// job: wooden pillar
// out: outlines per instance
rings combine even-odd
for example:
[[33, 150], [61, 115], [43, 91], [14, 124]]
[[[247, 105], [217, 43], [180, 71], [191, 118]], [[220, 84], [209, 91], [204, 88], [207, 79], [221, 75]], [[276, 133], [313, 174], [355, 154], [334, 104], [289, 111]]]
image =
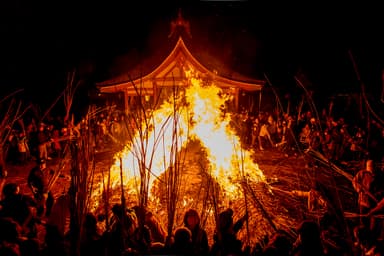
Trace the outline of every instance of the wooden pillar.
[[158, 91], [157, 84], [155, 80], [152, 81], [153, 95], [153, 102], [157, 102], [158, 98]]
[[128, 98], [129, 97], [127, 91], [127, 90], [122, 91], [124, 92], [124, 111], [125, 115], [128, 115], [129, 111], [129, 107]]
[[236, 111], [239, 111], [239, 88], [235, 88], [235, 107]]

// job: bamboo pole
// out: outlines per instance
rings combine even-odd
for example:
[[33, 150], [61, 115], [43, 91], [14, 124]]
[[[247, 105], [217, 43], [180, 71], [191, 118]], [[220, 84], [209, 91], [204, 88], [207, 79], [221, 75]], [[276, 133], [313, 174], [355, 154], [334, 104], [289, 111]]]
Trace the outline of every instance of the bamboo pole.
[[[276, 98], [278, 106], [280, 106], [282, 112], [284, 112], [284, 110], [283, 106], [273, 85], [266, 74], [264, 74], [264, 76], [266, 80], [272, 89], [273, 92]], [[294, 133], [294, 132], [291, 127], [289, 127], [289, 131], [287, 132], [291, 133], [289, 135], [293, 138], [295, 138], [294, 141], [297, 149], [301, 152], [302, 152], [300, 145], [299, 147], [299, 142], [298, 142]], [[300, 104], [298, 117], [297, 122], [299, 121], [299, 116], [302, 110], [302, 108], [304, 101], [304, 96]]]
[[78, 212], [77, 197], [79, 190], [79, 179], [78, 174], [79, 176], [78, 148], [76, 144], [72, 143], [71, 147], [72, 159], [72, 164], [70, 172], [71, 174], [71, 178], [70, 201], [70, 255], [74, 256], [78, 256], [79, 252], [78, 242], [79, 240], [79, 223], [78, 219], [79, 217]]
[[127, 249], [125, 239], [128, 234], [124, 233], [126, 232], [126, 224], [125, 222], [127, 221], [126, 216], [126, 201], [124, 189], [123, 170], [123, 162], [121, 157], [121, 155], [119, 159], [120, 163], [120, 183], [121, 195], [120, 200], [121, 198], [121, 204], [122, 212], [118, 214], [122, 214], [123, 215], [118, 217], [120, 217], [121, 233], [121, 239], [124, 250]]
[[312, 112], [315, 114], [317, 122], [316, 123], [317, 131], [318, 129], [321, 133], [321, 138], [324, 139], [324, 135], [323, 130], [320, 123], [319, 124], [320, 118], [320, 116], [317, 110], [316, 105], [311, 94], [305, 86], [297, 76], [294, 77], [296, 81], [304, 91], [308, 102]]
[[0, 104], [7, 104], [1, 118], [0, 125], [0, 175], [2, 180], [7, 176], [6, 171], [7, 167], [6, 166], [6, 162], [5, 158], [9, 149], [6, 146], [13, 127], [16, 121], [21, 119], [30, 107], [30, 105], [23, 109], [22, 102], [17, 100], [13, 97], [20, 92], [24, 90], [20, 89], [6, 96], [0, 100]]
[[[353, 176], [340, 168], [323, 156], [320, 152], [309, 149], [311, 150], [307, 150], [306, 153], [313, 157], [316, 160], [324, 164], [325, 165], [330, 167], [330, 168], [346, 178], [348, 180], [351, 182], [352, 182], [353, 178]], [[368, 191], [365, 190], [364, 192], [374, 201], [377, 203], [378, 201], [376, 197]], [[364, 189], [364, 187], [361, 188]]]
[[[247, 241], [247, 247], [250, 247], [250, 238], [249, 221], [249, 215], [248, 206], [247, 191], [243, 188], [244, 200], [246, 213], [245, 213], [247, 217], [246, 218], [246, 223]], [[243, 180], [245, 179], [244, 164], [244, 153], [242, 149], [241, 151], [241, 171], [242, 178]]]
[[[367, 114], [371, 113], [373, 117], [374, 117], [382, 124], [380, 125], [384, 125], [384, 121], [372, 108], [367, 98], [365, 86], [361, 78], [356, 61], [355, 60], [351, 50], [348, 51], [348, 52], [356, 75], [357, 79], [360, 84], [362, 97], [365, 104], [367, 110]], [[366, 119], [369, 120], [369, 118]]]
[[383, 104], [384, 102], [384, 69], [382, 69], [381, 80], [382, 86], [381, 95], [380, 99]]

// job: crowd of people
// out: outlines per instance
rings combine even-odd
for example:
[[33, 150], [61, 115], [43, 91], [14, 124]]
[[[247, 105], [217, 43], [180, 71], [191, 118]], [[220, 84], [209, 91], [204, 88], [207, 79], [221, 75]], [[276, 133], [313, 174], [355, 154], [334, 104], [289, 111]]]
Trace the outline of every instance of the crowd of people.
[[[356, 192], [360, 219], [359, 225], [352, 227], [353, 242], [337, 228], [339, 224], [331, 212], [325, 211], [320, 220], [304, 220], [297, 228], [297, 237], [292, 237], [283, 230], [279, 230], [252, 248], [247, 248], [237, 236], [248, 216], [243, 217], [234, 222], [232, 209], [226, 209], [218, 214], [216, 231], [213, 238], [213, 244], [208, 244], [208, 238], [200, 219], [199, 213], [193, 208], [185, 212], [183, 226], [176, 228], [172, 234], [167, 234], [166, 230], [153, 213], [137, 206], [129, 208], [121, 204], [114, 204], [107, 219], [109, 224], [107, 229], [100, 228], [100, 216], [96, 216], [91, 212], [86, 215], [83, 222], [83, 231], [79, 240], [79, 255], [205, 255], [209, 256], [272, 255], [293, 256], [302, 255], [384, 255], [383, 245], [384, 231], [380, 214], [384, 209], [383, 170], [381, 164], [384, 160], [384, 125], [371, 119], [368, 126], [362, 126], [360, 122], [353, 122], [341, 116], [336, 118], [323, 112], [321, 116], [316, 116], [311, 110], [295, 115], [261, 112], [256, 114], [244, 111], [234, 116], [232, 124], [237, 131], [244, 147], [256, 151], [263, 152], [268, 150], [279, 151], [287, 157], [295, 156], [306, 150], [315, 150], [334, 163], [353, 161], [363, 164], [365, 168], [353, 175], [352, 185]], [[53, 196], [50, 189], [50, 176], [55, 174], [46, 164], [53, 159], [62, 157], [66, 143], [75, 132], [75, 128], [58, 119], [52, 119], [43, 123], [29, 122], [24, 126], [13, 127], [8, 139], [6, 161], [11, 164], [24, 165], [32, 160], [37, 162], [28, 175], [28, 182], [32, 196], [21, 192], [19, 184], [8, 182], [3, 177], [2, 195], [0, 203], [0, 255], [74, 255], [71, 246], [66, 222], [62, 217], [68, 209], [68, 195]], [[92, 123], [93, 145], [99, 151], [111, 145], [122, 144], [129, 139], [130, 122], [124, 114], [101, 113]], [[315, 204], [322, 206], [327, 204], [315, 186], [308, 192], [291, 191], [295, 195], [308, 197], [308, 208], [312, 211]], [[38, 240], [38, 225], [46, 227], [44, 241]]]
[[262, 151], [265, 149], [277, 149], [289, 154], [310, 149], [320, 152], [328, 159], [336, 163], [344, 161], [360, 161], [369, 158], [374, 159], [378, 164], [384, 160], [384, 131], [383, 124], [372, 119], [368, 124], [364, 124], [357, 118], [351, 121], [342, 116], [338, 117], [330, 116], [324, 110], [322, 115], [318, 116], [312, 111], [307, 111], [296, 116], [285, 114], [279, 116], [274, 113], [262, 112], [257, 115], [250, 114], [246, 111], [238, 115], [237, 119], [239, 134], [241, 134], [242, 142], [246, 147]]

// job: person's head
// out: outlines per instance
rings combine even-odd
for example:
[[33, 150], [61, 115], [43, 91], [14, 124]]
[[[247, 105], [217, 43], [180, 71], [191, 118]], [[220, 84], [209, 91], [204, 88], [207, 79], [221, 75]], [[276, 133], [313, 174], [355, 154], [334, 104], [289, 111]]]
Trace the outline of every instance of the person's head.
[[233, 210], [229, 208], [219, 214], [219, 224], [220, 232], [225, 233], [229, 231], [230, 232], [233, 226]]
[[315, 124], [316, 122], [316, 120], [313, 116], [311, 119], [310, 117], [310, 122], [311, 124]]
[[150, 247], [150, 251], [155, 255], [160, 254], [158, 255], [164, 254], [165, 248], [165, 244], [160, 242], [152, 242]]
[[14, 195], [18, 194], [20, 192], [20, 188], [18, 184], [13, 182], [12, 182], [4, 185], [2, 192], [3, 192], [3, 196], [6, 198], [11, 196]]
[[4, 241], [13, 243], [17, 243], [18, 242], [20, 237], [20, 233], [22, 232], [22, 228], [21, 227], [16, 221], [11, 218], [7, 217], [2, 217], [4, 218], [0, 218], [0, 224], [1, 228], [0, 237], [0, 241]]
[[273, 124], [274, 123], [274, 119], [272, 115], [270, 115], [269, 117], [268, 115], [267, 123], [269, 124]]
[[120, 218], [124, 215], [124, 209], [122, 205], [118, 203], [117, 203], [113, 205], [112, 209], [112, 213]]
[[190, 209], [185, 213], [184, 218], [184, 225], [191, 229], [194, 229], [198, 224], [199, 226], [200, 220], [199, 216], [197, 212], [197, 211], [193, 209]]
[[146, 217], [147, 217], [149, 220], [152, 214], [148, 214], [151, 212], [147, 212], [144, 207], [142, 207], [138, 205], [134, 205], [131, 209], [133, 210], [137, 218], [144, 218], [145, 221]]
[[369, 159], [366, 161], [366, 170], [369, 171], [373, 171], [374, 168], [372, 167], [374, 167], [373, 160]]
[[133, 231], [134, 228], [137, 227], [138, 223], [137, 222], [137, 217], [133, 209], [130, 209], [123, 207], [123, 205], [119, 203], [115, 203], [112, 207], [112, 212], [115, 217], [117, 217], [117, 219], [122, 220], [125, 222], [126, 226], [130, 228], [130, 231]]
[[84, 224], [83, 222], [84, 227], [87, 231], [94, 232], [96, 232], [97, 228], [97, 220], [96, 216], [92, 213], [87, 213], [85, 217]]
[[44, 131], [45, 129], [45, 125], [42, 123], [40, 123], [39, 127], [39, 131]]
[[176, 229], [174, 235], [174, 243], [178, 245], [183, 245], [187, 244], [191, 242], [192, 236], [191, 231], [187, 228], [184, 227], [180, 227]]
[[298, 229], [298, 233], [303, 244], [304, 243], [310, 243], [312, 242], [320, 239], [320, 230], [319, 226], [315, 221], [311, 220], [305, 220], [301, 222]]
[[40, 169], [44, 169], [46, 167], [46, 163], [45, 159], [39, 159], [38, 158], [37, 163], [40, 168]]
[[289, 238], [286, 234], [280, 232], [276, 232], [271, 238], [267, 246], [275, 248], [277, 254], [271, 254], [274, 255], [288, 255], [292, 248], [292, 243]]

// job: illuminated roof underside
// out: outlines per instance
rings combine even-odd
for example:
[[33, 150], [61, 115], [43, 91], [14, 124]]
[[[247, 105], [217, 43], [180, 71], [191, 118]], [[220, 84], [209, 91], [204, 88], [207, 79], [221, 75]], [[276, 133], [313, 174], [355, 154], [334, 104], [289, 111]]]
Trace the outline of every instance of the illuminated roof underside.
[[101, 93], [113, 93], [123, 91], [129, 95], [137, 95], [137, 89], [144, 95], [152, 95], [154, 87], [181, 86], [187, 86], [187, 81], [185, 74], [184, 69], [192, 68], [198, 75], [200, 79], [205, 80], [213, 81], [215, 85], [221, 88], [236, 88], [248, 91], [260, 91], [265, 82], [260, 80], [247, 79], [247, 81], [240, 81], [227, 78], [221, 76], [215, 72], [209, 70], [198, 61], [196, 59], [187, 48], [181, 37], [180, 36], [173, 50], [163, 62], [152, 72], [140, 78], [134, 80], [130, 80], [117, 83], [99, 83], [98, 86]]

